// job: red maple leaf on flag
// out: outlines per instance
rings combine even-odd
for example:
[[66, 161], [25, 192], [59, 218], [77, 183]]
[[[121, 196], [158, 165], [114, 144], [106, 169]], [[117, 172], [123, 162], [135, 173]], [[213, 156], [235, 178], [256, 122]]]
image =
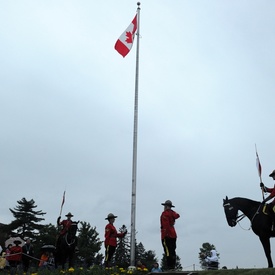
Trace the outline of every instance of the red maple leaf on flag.
[[118, 52], [120, 54], [124, 57], [128, 54], [131, 49], [133, 45], [134, 39], [135, 38], [134, 36], [137, 30], [137, 13], [136, 15], [128, 27], [122, 34], [116, 42], [114, 47]]
[[127, 37], [125, 41], [126, 42], [132, 44], [133, 42], [133, 37], [131, 32], [126, 32], [126, 37]]

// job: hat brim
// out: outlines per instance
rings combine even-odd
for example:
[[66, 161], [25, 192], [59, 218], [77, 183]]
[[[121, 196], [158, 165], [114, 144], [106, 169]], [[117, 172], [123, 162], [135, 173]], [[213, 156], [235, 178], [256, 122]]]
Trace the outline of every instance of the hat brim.
[[167, 206], [165, 205], [172, 207], [176, 207], [174, 205], [166, 204], [167, 203], [163, 203], [160, 205]]
[[275, 175], [275, 173], [272, 173], [268, 176], [271, 177]]
[[114, 218], [117, 218], [119, 216], [111, 216], [113, 217], [108, 217], [104, 219], [107, 220]]

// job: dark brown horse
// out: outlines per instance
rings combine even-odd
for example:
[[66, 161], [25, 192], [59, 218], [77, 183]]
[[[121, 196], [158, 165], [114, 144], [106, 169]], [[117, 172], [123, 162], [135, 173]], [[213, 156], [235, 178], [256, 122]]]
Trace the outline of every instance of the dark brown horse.
[[[223, 201], [223, 205], [227, 221], [229, 226], [234, 227], [243, 216], [245, 216], [249, 219], [251, 223], [251, 227], [253, 231], [259, 238], [262, 244], [268, 263], [268, 267], [271, 268], [273, 267], [273, 264], [271, 256], [270, 239], [271, 237], [275, 237], [275, 231], [271, 230], [272, 223], [272, 219], [267, 215], [263, 213], [263, 205], [259, 202], [244, 198], [238, 198], [240, 197], [230, 199], [229, 200], [227, 196]], [[243, 215], [238, 216], [238, 211], [242, 211]]]
[[55, 259], [55, 264], [57, 268], [59, 264], [60, 265], [61, 265], [63, 270], [65, 267], [65, 265], [68, 259], [68, 262], [69, 268], [74, 266], [74, 260], [75, 248], [77, 244], [77, 239], [76, 235], [77, 231], [77, 226], [78, 222], [73, 222], [64, 236], [61, 236], [60, 239], [57, 244], [56, 248]]

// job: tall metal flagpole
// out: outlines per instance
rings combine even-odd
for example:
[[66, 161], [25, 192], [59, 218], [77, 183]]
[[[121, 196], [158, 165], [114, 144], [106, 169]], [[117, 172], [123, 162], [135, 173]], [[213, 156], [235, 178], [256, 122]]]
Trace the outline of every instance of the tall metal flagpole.
[[131, 227], [130, 256], [131, 266], [135, 266], [135, 235], [136, 231], [135, 227], [136, 215], [136, 181], [137, 159], [137, 141], [138, 119], [138, 91], [139, 69], [139, 49], [140, 27], [140, 1], [136, 4], [138, 5], [137, 12], [137, 37], [136, 60], [136, 64], [135, 87], [135, 91], [134, 114], [134, 119], [133, 142], [133, 151], [132, 174], [132, 189], [131, 212]]

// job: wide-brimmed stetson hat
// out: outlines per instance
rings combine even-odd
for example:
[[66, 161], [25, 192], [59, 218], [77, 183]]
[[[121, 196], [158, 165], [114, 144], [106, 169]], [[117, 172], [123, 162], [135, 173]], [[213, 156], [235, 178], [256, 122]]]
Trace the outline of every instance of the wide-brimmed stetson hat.
[[172, 201], [168, 200], [167, 200], [163, 203], [161, 204], [165, 206], [166, 205], [171, 207], [175, 207], [172, 203]]
[[271, 174], [268, 176], [271, 177], [275, 175], [275, 170], [273, 170]]
[[73, 217], [73, 215], [70, 211], [67, 215], [64, 216], [68, 217]]
[[113, 214], [113, 213], [109, 213], [106, 219], [105, 217], [105, 220], [108, 220], [113, 218], [117, 218], [118, 217]]

